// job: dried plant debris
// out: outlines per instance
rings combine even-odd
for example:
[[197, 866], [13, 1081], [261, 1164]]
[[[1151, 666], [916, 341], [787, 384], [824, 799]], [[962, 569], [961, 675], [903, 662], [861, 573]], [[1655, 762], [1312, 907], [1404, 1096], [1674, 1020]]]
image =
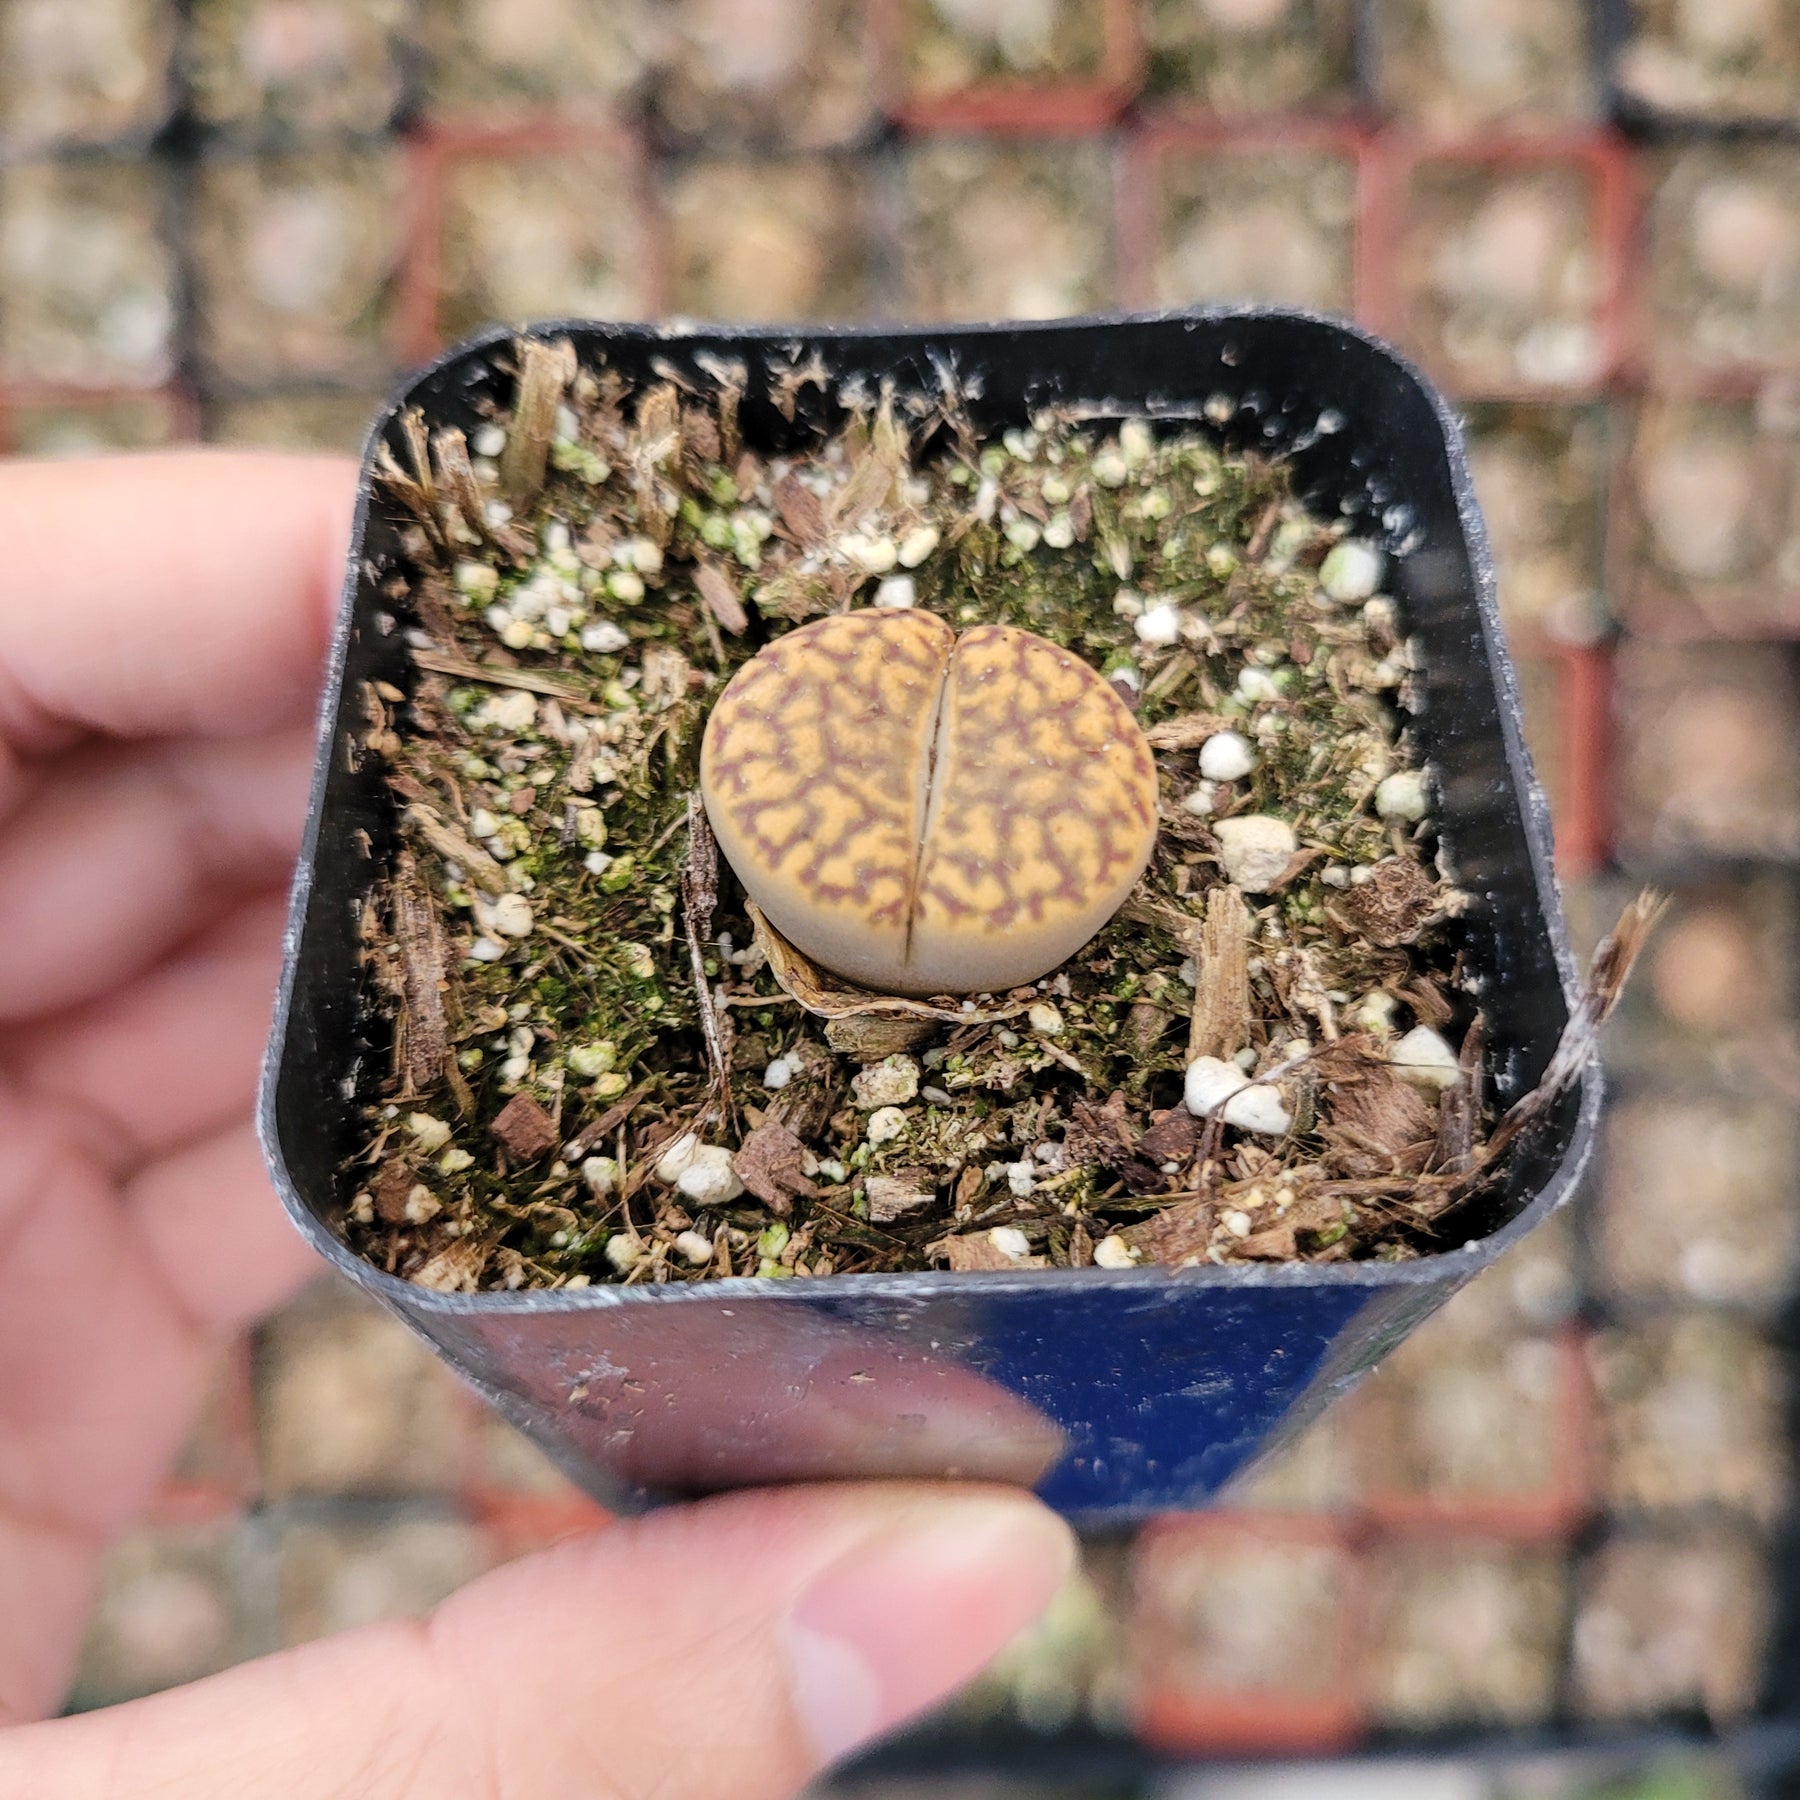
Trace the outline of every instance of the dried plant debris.
[[[1001, 1269], [1418, 1255], [1490, 1177], [1500, 1148], [1545, 1101], [1525, 1100], [1497, 1125], [1485, 1096], [1482, 1023], [1464, 987], [1449, 925], [1469, 901], [1437, 868], [1428, 779], [1403, 730], [1414, 659], [1381, 586], [1383, 552], [1303, 510], [1279, 466], [1224, 453], [1197, 430], [1161, 438], [1135, 420], [1106, 432], [1047, 417], [984, 444], [955, 405], [907, 408], [849, 393], [847, 423], [799, 455], [764, 455], [742, 441], [736, 387], [702, 398], [669, 381], [634, 393], [560, 344], [524, 343], [516, 407], [466, 436], [408, 417], [380, 485], [406, 515], [409, 564], [383, 591], [411, 624], [415, 681], [365, 690], [365, 749], [384, 760], [404, 845], [366, 905], [367, 973], [393, 1029], [393, 1059], [345, 1177], [345, 1232], [376, 1263], [432, 1286], [509, 1287], [865, 1272], [928, 1266]], [[1027, 628], [1077, 652], [1126, 696], [1155, 751], [1162, 819], [1151, 867], [1117, 916], [1051, 976], [1005, 994], [917, 999], [858, 990], [815, 966], [762, 922], [717, 854], [695, 795], [701, 730], [720, 687], [762, 644], [803, 621], [869, 604]], [[1574, 1077], [1611, 987], [1595, 996], [1555, 1080]], [[776, 400], [823, 378], [803, 362]]]

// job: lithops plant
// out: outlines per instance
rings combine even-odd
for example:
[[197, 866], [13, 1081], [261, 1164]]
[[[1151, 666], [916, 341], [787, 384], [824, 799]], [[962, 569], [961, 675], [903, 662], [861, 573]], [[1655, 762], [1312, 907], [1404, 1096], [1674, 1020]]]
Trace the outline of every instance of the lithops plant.
[[797, 947], [833, 972], [881, 991], [919, 995], [1001, 991], [1046, 975], [1082, 946], [1117, 910], [1147, 865], [1157, 836], [1157, 778], [1151, 750], [1135, 719], [1109, 683], [1073, 653], [1018, 627], [986, 624], [961, 633], [924, 611], [869, 610], [825, 618], [781, 637], [738, 671], [712, 712], [702, 748], [701, 784], [708, 815], [725, 857], [769, 920]]

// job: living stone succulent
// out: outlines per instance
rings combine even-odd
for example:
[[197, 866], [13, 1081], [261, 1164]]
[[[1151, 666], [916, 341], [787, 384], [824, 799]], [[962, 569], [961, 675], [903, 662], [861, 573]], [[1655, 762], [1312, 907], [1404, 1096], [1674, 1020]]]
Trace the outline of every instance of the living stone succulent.
[[825, 618], [782, 636], [739, 670], [712, 711], [702, 748], [701, 789], [714, 832], [733, 870], [776, 928], [826, 968], [882, 992], [922, 994], [1004, 991], [1054, 970], [1113, 916], [1147, 865], [1156, 841], [1158, 789], [1154, 758], [1141, 728], [1111, 685], [1078, 656], [1028, 631], [997, 624], [961, 633], [928, 612], [875, 610]]

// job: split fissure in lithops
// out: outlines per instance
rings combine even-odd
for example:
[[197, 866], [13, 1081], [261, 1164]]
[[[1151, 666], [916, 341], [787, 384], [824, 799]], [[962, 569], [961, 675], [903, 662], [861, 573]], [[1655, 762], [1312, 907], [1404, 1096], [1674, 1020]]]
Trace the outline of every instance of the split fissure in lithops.
[[[344, 1231], [380, 1267], [440, 1289], [872, 1272], [1412, 1256], [1439, 1243], [1509, 1129], [1492, 1130], [1475, 996], [1460, 985], [1453, 918], [1464, 907], [1433, 829], [1434, 786], [1405, 733], [1419, 675], [1379, 546], [1305, 510], [1280, 465], [1224, 448], [1202, 429], [1098, 428], [1049, 415], [984, 438], [952, 397], [915, 414], [799, 361], [767, 396], [785, 413], [822, 388], [838, 422], [776, 454], [743, 440], [738, 377], [718, 364], [706, 392], [661, 381], [637, 392], [557, 343], [519, 346], [519, 392], [470, 433], [401, 420], [377, 491], [408, 523], [381, 602], [406, 624], [410, 679], [359, 694], [366, 752], [384, 760], [401, 838], [367, 905], [371, 1003], [392, 1022], [393, 1060], [344, 1171]], [[1072, 849], [1091, 858], [1103, 817], [1120, 826], [1121, 866], [1086, 863], [1062, 906], [1066, 948], [1028, 906], [995, 934], [1021, 961], [984, 963], [981, 934], [922, 905], [945, 865], [979, 888], [1002, 840], [983, 805], [1042, 829], [1047, 805], [1066, 791]], [[796, 861], [758, 850], [710, 752], [728, 739], [764, 758], [766, 830], [794, 837]], [[873, 666], [793, 685], [758, 720], [738, 703], [846, 638], [880, 644]], [[814, 819], [781, 816], [780, 780], [826, 769]], [[1060, 684], [1098, 722], [1089, 742], [1054, 724]], [[1155, 792], [1154, 844], [1136, 834], [1147, 746]], [[981, 794], [961, 832], [954, 797]]]
[[1027, 984], [1055, 970], [1117, 911], [1142, 873], [1155, 844], [1158, 795], [1154, 759], [1141, 729], [1116, 690], [1071, 652], [1011, 625], [974, 626], [960, 635], [932, 613], [873, 608], [812, 622], [782, 636], [739, 670], [709, 714], [699, 772], [708, 816], [728, 863], [775, 928], [825, 968], [878, 991], [926, 995], [990, 992]]

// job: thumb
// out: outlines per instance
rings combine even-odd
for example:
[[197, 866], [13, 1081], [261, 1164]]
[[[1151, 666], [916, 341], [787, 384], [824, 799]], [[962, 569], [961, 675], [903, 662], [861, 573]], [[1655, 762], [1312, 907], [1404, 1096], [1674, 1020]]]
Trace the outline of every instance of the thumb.
[[178, 1793], [185, 1800], [498, 1800], [502, 1796], [772, 1800], [791, 1794], [828, 1763], [930, 1705], [975, 1672], [1044, 1607], [1072, 1559], [1068, 1528], [1025, 1494], [1004, 1488], [898, 1485], [780, 1489], [731, 1496], [626, 1522], [520, 1561], [469, 1586], [422, 1622], [375, 1626], [260, 1661], [154, 1699], [0, 1735], [0, 1792], [50, 1800], [139, 1800]]

